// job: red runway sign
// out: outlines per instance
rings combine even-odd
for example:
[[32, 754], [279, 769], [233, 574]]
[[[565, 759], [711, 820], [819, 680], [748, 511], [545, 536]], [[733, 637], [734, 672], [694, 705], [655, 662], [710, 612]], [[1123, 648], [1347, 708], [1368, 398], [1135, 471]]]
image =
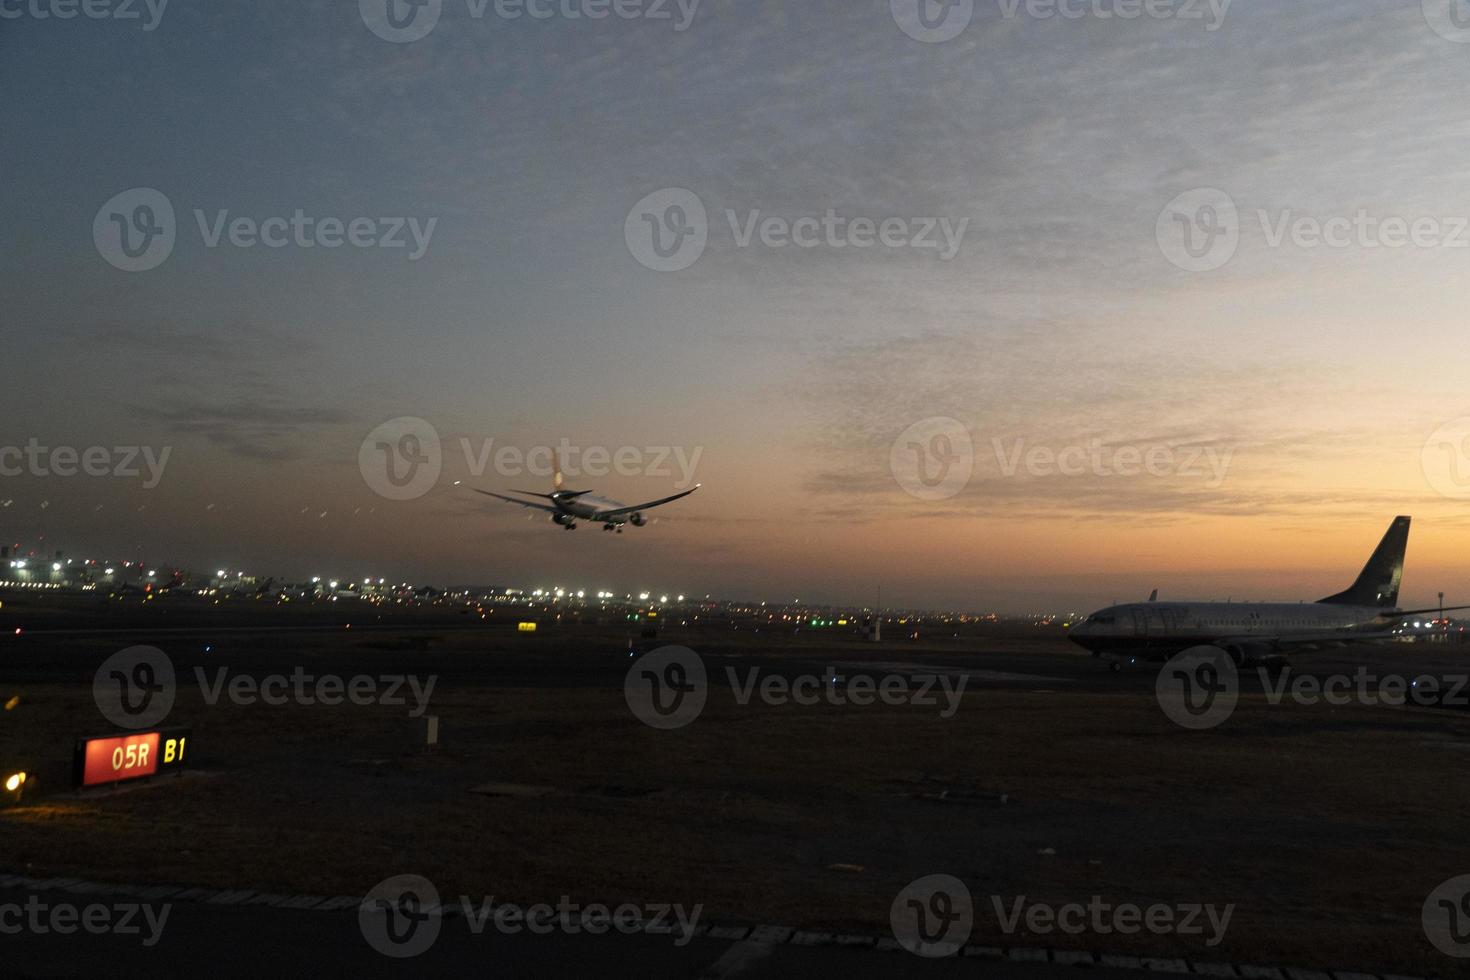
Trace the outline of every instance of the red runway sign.
[[180, 769], [184, 763], [189, 732], [185, 729], [79, 739], [75, 755], [75, 778], [78, 786], [90, 787], [149, 777], [163, 771]]

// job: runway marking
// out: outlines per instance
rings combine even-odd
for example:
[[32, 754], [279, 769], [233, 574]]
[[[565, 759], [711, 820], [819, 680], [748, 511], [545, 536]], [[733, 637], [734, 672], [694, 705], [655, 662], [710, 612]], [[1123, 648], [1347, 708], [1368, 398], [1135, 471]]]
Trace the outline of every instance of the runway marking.
[[[1248, 980], [1368, 980], [1410, 980], [1400, 975], [1225, 963], [1023, 947], [1000, 948], [970, 945], [957, 952], [960, 957], [1000, 961], [1049, 963], [1076, 968], [1080, 972], [1098, 966], [1134, 970], [1153, 975], [1188, 974], [1211, 977], [1239, 977]], [[64, 891], [81, 894], [113, 894], [134, 896], [146, 901], [169, 900], [230, 907], [263, 905], [285, 910], [343, 914], [360, 906], [362, 899], [356, 896], [278, 895], [239, 890], [223, 892], [199, 887], [122, 885], [71, 878], [34, 878], [0, 870], [0, 889]], [[880, 952], [896, 952], [902, 949], [894, 937], [798, 931], [792, 927], [767, 924], [750, 929], [743, 926], [713, 926], [703, 933], [707, 939], [750, 934], [750, 938], [734, 941], [719, 958], [699, 973], [699, 980], [727, 980], [747, 972], [782, 946], [862, 947]]]
[[700, 980], [722, 980], [739, 975], [752, 967], [758, 962], [770, 956], [776, 947], [768, 943], [745, 940], [734, 944], [716, 961], [704, 970], [700, 975]]

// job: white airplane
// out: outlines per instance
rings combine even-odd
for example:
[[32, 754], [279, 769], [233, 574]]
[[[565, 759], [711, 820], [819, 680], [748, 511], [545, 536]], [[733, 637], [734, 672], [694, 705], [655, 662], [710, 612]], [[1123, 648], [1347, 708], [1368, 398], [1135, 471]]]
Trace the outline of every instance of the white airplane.
[[[1238, 666], [1257, 664], [1279, 666], [1289, 652], [1339, 646], [1350, 641], [1381, 641], [1394, 639], [1393, 627], [1405, 616], [1439, 613], [1438, 609], [1402, 610], [1397, 607], [1411, 517], [1396, 517], [1354, 584], [1344, 591], [1312, 603], [1156, 602], [1157, 590], [1148, 602], [1110, 606], [1097, 612], [1071, 628], [1067, 637], [1095, 655], [1161, 661], [1192, 646], [1211, 645], [1224, 650]], [[1115, 658], [1112, 669], [1121, 669]]]
[[552, 521], [569, 531], [576, 529], [578, 520], [602, 524], [605, 531], [622, 533], [625, 522], [638, 527], [644, 527], [649, 521], [643, 512], [686, 497], [701, 488], [700, 483], [688, 490], [660, 499], [631, 506], [596, 495], [589, 491], [565, 490], [559, 459], [554, 475], [554, 491], [548, 494], [515, 490], [509, 492], [540, 498], [549, 503], [541, 503], [476, 489], [475, 492], [501, 500], [550, 513]]

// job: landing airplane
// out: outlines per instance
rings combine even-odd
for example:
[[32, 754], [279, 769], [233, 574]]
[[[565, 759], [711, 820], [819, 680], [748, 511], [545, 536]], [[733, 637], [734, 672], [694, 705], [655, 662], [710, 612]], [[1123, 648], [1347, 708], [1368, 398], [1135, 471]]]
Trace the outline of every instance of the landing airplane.
[[656, 500], [631, 506], [595, 495], [589, 491], [565, 490], [559, 459], [554, 475], [554, 491], [548, 494], [515, 490], [509, 492], [540, 498], [549, 503], [541, 503], [476, 489], [475, 492], [526, 507], [545, 511], [551, 514], [551, 520], [568, 531], [576, 529], [578, 520], [602, 524], [604, 530], [621, 533], [626, 522], [638, 527], [644, 527], [649, 521], [643, 512], [680, 499], [697, 491], [702, 485], [697, 484], [689, 490]]
[[[1279, 667], [1288, 653], [1342, 645], [1350, 641], [1381, 641], [1394, 639], [1392, 628], [1401, 617], [1439, 613], [1438, 609], [1402, 610], [1397, 607], [1411, 517], [1397, 516], [1351, 588], [1313, 603], [1181, 603], [1156, 601], [1157, 592], [1145, 603], [1116, 605], [1100, 610], [1071, 628], [1067, 637], [1095, 655], [1162, 661], [1192, 646], [1212, 645], [1225, 651], [1238, 666], [1257, 664]], [[1111, 669], [1120, 670], [1120, 663], [1114, 658]]]

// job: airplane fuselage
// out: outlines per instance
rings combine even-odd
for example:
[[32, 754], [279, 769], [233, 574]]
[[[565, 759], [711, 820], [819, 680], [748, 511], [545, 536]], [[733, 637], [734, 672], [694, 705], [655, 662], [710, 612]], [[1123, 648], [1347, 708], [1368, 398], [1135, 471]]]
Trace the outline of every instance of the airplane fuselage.
[[623, 503], [591, 494], [585, 494], [569, 500], [558, 500], [557, 505], [560, 510], [578, 519], [593, 521], [599, 512], [618, 510], [624, 507]]
[[1354, 639], [1355, 634], [1382, 632], [1394, 611], [1374, 607], [1335, 605], [1320, 603], [1208, 603], [1148, 602], [1112, 606], [1097, 612], [1070, 628], [1068, 638], [1093, 653], [1138, 656], [1168, 656], [1194, 645], [1223, 644], [1256, 655], [1268, 654], [1282, 641], [1320, 637], [1323, 644]]

